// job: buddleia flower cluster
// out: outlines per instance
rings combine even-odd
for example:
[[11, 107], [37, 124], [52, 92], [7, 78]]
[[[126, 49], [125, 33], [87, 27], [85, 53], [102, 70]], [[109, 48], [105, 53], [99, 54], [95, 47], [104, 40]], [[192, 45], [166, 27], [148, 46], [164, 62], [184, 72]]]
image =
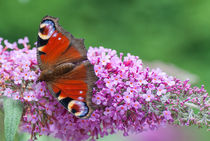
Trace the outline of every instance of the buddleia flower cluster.
[[134, 56], [128, 53], [127, 55], [119, 54], [114, 50], [101, 47], [97, 48], [89, 47], [87, 56], [89, 60], [94, 66], [95, 73], [98, 78], [96, 85], [93, 90], [92, 101], [98, 108], [92, 114], [90, 118], [86, 119], [80, 119], [75, 117], [64, 108], [47, 90], [45, 82], [36, 82], [40, 72], [39, 68], [37, 67], [36, 48], [30, 49], [28, 38], [26, 37], [23, 39], [19, 39], [18, 42], [10, 43], [6, 40], [0, 39], [0, 70], [1, 74], [0, 83], [0, 95], [21, 101], [24, 106], [24, 108], [19, 127], [21, 131], [31, 134], [31, 140], [36, 140], [37, 136], [44, 135], [52, 136], [65, 141], [70, 140], [78, 141], [85, 140], [94, 140], [117, 132], [122, 131], [124, 136], [128, 136], [131, 133], [140, 133], [147, 130], [155, 130], [168, 124], [173, 125], [187, 126], [194, 125], [202, 126], [204, 125], [209, 126], [209, 98], [208, 94], [203, 86], [199, 87], [193, 87], [187, 82], [190, 80], [182, 81], [172, 76], [169, 76], [164, 72], [159, 69], [152, 69], [143, 67], [143, 63], [138, 56]]

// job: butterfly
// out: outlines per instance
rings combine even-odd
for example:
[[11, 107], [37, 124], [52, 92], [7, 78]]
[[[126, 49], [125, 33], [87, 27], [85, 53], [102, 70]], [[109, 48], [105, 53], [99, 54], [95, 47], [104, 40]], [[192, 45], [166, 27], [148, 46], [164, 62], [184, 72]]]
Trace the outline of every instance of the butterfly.
[[84, 46], [84, 40], [75, 38], [71, 33], [65, 31], [58, 23], [58, 18], [47, 16], [42, 19], [39, 27], [37, 45], [37, 55], [38, 65], [41, 71], [40, 75], [38, 78], [38, 82], [45, 81], [50, 93], [57, 98], [58, 101], [70, 112], [77, 117], [82, 118], [88, 118], [94, 110], [94, 107], [91, 100], [92, 96], [92, 90], [96, 82], [97, 78], [94, 72], [94, 68], [92, 64], [88, 61], [87, 56], [87, 51]]

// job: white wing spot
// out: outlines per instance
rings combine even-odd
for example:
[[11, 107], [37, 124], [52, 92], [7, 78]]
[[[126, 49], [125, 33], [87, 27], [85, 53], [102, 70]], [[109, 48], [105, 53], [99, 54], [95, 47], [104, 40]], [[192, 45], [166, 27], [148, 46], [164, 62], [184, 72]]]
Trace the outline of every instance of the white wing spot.
[[78, 97], [78, 100], [83, 100], [85, 98], [82, 97]]
[[59, 40], [61, 40], [60, 36], [58, 39]]
[[53, 34], [53, 37], [56, 37], [57, 35], [57, 33]]
[[84, 92], [82, 91], [78, 92], [81, 94]]

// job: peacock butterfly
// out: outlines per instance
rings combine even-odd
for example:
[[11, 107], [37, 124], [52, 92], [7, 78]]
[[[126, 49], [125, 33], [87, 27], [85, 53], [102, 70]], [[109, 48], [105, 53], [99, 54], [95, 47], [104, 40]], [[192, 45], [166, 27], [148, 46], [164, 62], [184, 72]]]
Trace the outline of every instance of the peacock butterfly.
[[96, 74], [95, 76], [93, 65], [88, 61], [87, 56], [87, 51], [84, 46], [84, 40], [75, 38], [73, 35], [63, 29], [58, 23], [58, 18], [47, 16], [42, 19], [40, 24], [38, 33], [37, 50], [37, 58], [41, 73], [37, 81], [45, 81], [49, 90], [52, 95], [56, 97], [59, 102], [70, 112], [77, 117], [82, 118], [88, 118], [94, 110], [93, 105], [91, 101], [92, 90], [97, 79]]

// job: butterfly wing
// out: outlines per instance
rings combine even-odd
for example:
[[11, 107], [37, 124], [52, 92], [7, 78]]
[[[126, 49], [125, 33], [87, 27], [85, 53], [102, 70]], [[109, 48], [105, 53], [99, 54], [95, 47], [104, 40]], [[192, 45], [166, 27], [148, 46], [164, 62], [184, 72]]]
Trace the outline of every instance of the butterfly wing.
[[76, 116], [82, 118], [86, 118], [90, 116], [93, 111], [94, 108], [93, 108], [91, 100], [92, 90], [95, 80], [96, 82], [96, 77], [92, 66], [89, 61], [83, 61], [82, 63], [75, 67], [72, 71], [67, 73], [61, 77], [57, 79], [56, 79], [50, 83], [48, 83], [48, 87], [50, 91], [59, 101], [67, 110]]
[[[90, 116], [94, 108], [93, 108], [91, 100], [92, 90], [95, 82], [97, 78], [95, 75], [93, 67], [87, 59], [87, 52], [85, 48], [83, 39], [78, 39], [74, 38], [71, 34], [63, 30], [63, 29], [58, 23], [58, 19], [48, 16], [47, 16], [41, 21], [38, 35], [37, 50], [37, 55], [39, 66], [42, 72], [48, 70], [52, 70], [52, 72], [56, 70], [56, 74], [60, 74], [46, 83], [50, 92], [50, 93], [54, 95], [63, 106], [76, 116], [82, 118], [86, 118]], [[62, 68], [62, 66], [67, 66], [68, 63], [74, 64], [72, 65], [72, 69], [66, 72], [61, 75], [60, 70], [55, 68]]]
[[87, 52], [84, 46], [84, 42], [83, 39], [77, 39], [72, 36], [69, 32], [64, 31], [64, 30], [58, 23], [58, 19], [53, 17], [47, 16], [42, 19], [40, 26], [38, 34], [37, 49], [37, 53], [38, 63], [41, 70], [61, 64], [67, 62], [75, 63], [79, 61], [85, 60], [87, 57]]

